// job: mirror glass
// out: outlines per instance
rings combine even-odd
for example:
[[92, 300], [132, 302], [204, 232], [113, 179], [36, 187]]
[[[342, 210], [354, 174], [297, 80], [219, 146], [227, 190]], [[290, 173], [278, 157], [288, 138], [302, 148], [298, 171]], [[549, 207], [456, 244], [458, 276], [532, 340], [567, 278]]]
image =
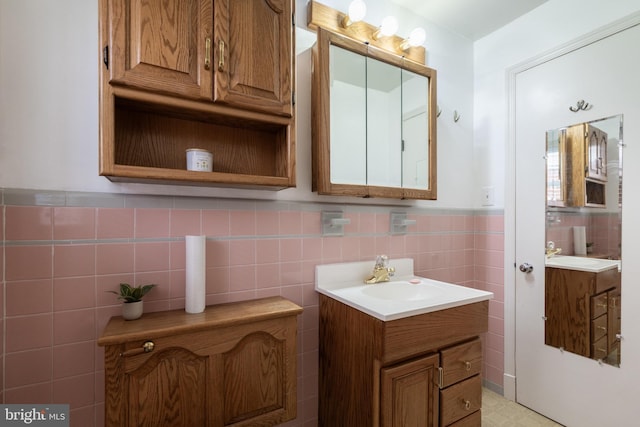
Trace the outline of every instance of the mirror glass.
[[[333, 183], [366, 185], [367, 159], [367, 112], [365, 108], [367, 97], [367, 86], [366, 57], [356, 54], [331, 44], [330, 49], [330, 95], [331, 99], [330, 118], [330, 135], [331, 141], [335, 141], [330, 150], [331, 179]], [[344, 119], [348, 114], [348, 120]]]
[[428, 156], [429, 114], [427, 98], [423, 95], [429, 90], [429, 78], [425, 76], [403, 69], [402, 74], [402, 152], [402, 186], [406, 188], [424, 189], [429, 187], [429, 165]]
[[435, 153], [435, 138], [430, 138], [430, 116], [429, 103], [434, 89], [430, 88], [430, 77], [420, 73], [425, 67], [407, 63], [396, 57], [386, 62], [384, 54], [377, 52], [374, 57], [342, 47], [332, 42], [329, 47], [328, 83], [329, 87], [330, 183], [335, 184], [369, 186], [373, 187], [432, 191], [435, 199], [435, 172], [430, 170], [430, 153]]
[[401, 187], [402, 161], [401, 110], [402, 92], [401, 69], [396, 66], [371, 58], [367, 58], [367, 100], [366, 105], [367, 119], [367, 165], [368, 169], [367, 180], [368, 185], [387, 187]]
[[546, 133], [546, 220], [545, 275], [545, 344], [618, 367], [621, 359], [619, 334], [621, 326], [621, 232], [623, 115], [612, 117], [551, 130]]

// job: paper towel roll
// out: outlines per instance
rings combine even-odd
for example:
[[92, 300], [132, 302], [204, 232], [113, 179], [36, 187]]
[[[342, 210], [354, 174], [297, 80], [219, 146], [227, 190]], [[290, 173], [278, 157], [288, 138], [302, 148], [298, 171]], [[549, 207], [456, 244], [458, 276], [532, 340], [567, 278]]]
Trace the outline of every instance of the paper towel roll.
[[574, 255], [586, 255], [586, 228], [583, 226], [573, 226], [574, 250]]
[[185, 311], [188, 313], [200, 313], [204, 311], [206, 300], [206, 268], [205, 259], [206, 243], [205, 236], [185, 236], [186, 263], [185, 268]]

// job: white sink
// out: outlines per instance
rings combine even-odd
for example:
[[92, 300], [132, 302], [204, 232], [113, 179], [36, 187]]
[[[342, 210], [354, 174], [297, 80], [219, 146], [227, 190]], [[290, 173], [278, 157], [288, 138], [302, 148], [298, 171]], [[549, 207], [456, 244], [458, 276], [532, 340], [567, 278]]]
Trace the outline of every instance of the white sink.
[[491, 299], [493, 293], [421, 277], [413, 276], [413, 259], [408, 259], [389, 260], [389, 265], [397, 270], [391, 281], [374, 284], [365, 284], [364, 279], [370, 275], [374, 265], [373, 261], [319, 265], [316, 269], [316, 291], [384, 321], [388, 321]]
[[[423, 300], [442, 296], [443, 291], [435, 286], [424, 283], [420, 280], [421, 283], [411, 283], [407, 281], [396, 281], [380, 283], [375, 286], [369, 286], [361, 287], [361, 291], [364, 295], [389, 301], [412, 301]], [[420, 279], [412, 279], [416, 281]]]
[[592, 272], [596, 272], [596, 273], [616, 268], [620, 271], [621, 269], [621, 264], [619, 260], [613, 260], [603, 259], [572, 256], [556, 256], [545, 259], [545, 266], [550, 267]]

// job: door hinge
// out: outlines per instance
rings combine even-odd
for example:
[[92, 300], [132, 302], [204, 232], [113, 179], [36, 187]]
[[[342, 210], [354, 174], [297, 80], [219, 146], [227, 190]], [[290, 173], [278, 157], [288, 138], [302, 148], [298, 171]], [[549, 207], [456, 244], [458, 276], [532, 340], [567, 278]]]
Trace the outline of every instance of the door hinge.
[[109, 67], [109, 47], [108, 45], [103, 48], [103, 61], [108, 71]]
[[295, 13], [293, 13], [292, 16], [292, 26], [295, 27]]
[[295, 97], [295, 91], [293, 91], [292, 94], [292, 104], [294, 107], [296, 102]]
[[443, 370], [444, 371], [442, 367], [438, 367], [438, 386], [441, 390], [443, 387], [444, 380], [443, 376], [444, 374]]

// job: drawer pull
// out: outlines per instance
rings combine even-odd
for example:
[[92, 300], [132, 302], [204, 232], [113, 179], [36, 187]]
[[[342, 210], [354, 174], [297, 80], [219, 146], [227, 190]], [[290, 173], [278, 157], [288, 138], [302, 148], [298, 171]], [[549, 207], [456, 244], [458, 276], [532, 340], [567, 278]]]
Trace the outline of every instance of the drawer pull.
[[471, 362], [467, 361], [463, 364], [465, 364], [465, 367], [466, 371], [470, 371], [471, 369]]
[[467, 411], [471, 409], [471, 402], [468, 400], [464, 400], [464, 406], [466, 411], [467, 409]]
[[148, 353], [153, 351], [155, 347], [155, 343], [154, 342], [149, 340], [149, 341], [144, 342], [142, 346], [139, 348], [132, 349], [119, 354], [121, 357], [125, 357], [132, 356], [144, 353]]
[[606, 303], [598, 303], [597, 302], [596, 307], [601, 308], [607, 308], [608, 306], [609, 305], [605, 302]]
[[607, 327], [605, 326], [598, 326], [600, 325], [596, 326], [596, 329], [598, 329], [606, 332], [607, 331]]

